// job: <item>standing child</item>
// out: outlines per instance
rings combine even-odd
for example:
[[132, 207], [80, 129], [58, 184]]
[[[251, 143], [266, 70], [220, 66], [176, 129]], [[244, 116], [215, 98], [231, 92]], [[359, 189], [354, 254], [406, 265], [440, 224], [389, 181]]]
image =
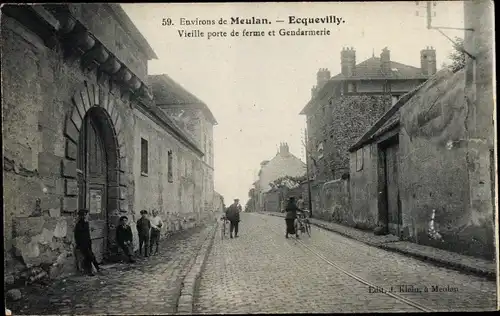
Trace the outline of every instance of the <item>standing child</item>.
[[116, 230], [116, 239], [118, 244], [128, 258], [129, 262], [133, 263], [135, 261], [133, 258], [133, 252], [132, 243], [133, 237], [131, 228], [128, 224], [128, 220], [127, 216], [120, 217], [120, 221], [119, 225]]
[[89, 211], [85, 209], [78, 210], [78, 221], [75, 226], [74, 234], [76, 246], [76, 248], [80, 251], [84, 258], [83, 259], [84, 269], [87, 274], [91, 276], [94, 276], [92, 269], [92, 263], [98, 272], [100, 272], [100, 268], [98, 264], [94, 254], [92, 250], [92, 245], [90, 233], [89, 220]]
[[137, 228], [139, 239], [139, 253], [142, 254], [142, 249], [144, 245], [144, 256], [148, 258], [149, 243], [151, 224], [148, 218], [147, 217], [147, 211], [145, 210], [141, 210], [140, 215], [141, 213], [141, 217], [137, 222]]

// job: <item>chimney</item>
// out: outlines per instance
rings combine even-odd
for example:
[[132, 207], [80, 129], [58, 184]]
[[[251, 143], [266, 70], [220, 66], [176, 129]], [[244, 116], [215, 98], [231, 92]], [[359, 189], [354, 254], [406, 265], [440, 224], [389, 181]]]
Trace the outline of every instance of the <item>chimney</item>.
[[331, 78], [330, 71], [326, 68], [322, 68], [318, 70], [317, 75], [317, 84], [318, 90], [321, 89], [324, 84]]
[[317, 83], [311, 90], [311, 96], [313, 99], [316, 95], [316, 94], [331, 77], [330, 71], [326, 68], [320, 68], [317, 73]]
[[380, 56], [381, 68], [382, 72], [387, 74], [391, 72], [391, 66], [390, 51], [386, 46], [382, 51]]
[[353, 47], [349, 48], [343, 48], [341, 52], [341, 73], [345, 76], [349, 77], [355, 75], [356, 57], [355, 51]]
[[316, 85], [312, 87], [311, 90], [311, 99], [313, 99], [316, 95], [317, 91], [317, 87]]
[[435, 49], [431, 46], [430, 48], [428, 47], [420, 51], [421, 69], [422, 73], [426, 76], [431, 76], [435, 74], [437, 70], [436, 59], [436, 53]]
[[283, 143], [280, 144], [280, 155], [287, 155], [289, 153], [289, 149], [288, 144], [283, 142]]

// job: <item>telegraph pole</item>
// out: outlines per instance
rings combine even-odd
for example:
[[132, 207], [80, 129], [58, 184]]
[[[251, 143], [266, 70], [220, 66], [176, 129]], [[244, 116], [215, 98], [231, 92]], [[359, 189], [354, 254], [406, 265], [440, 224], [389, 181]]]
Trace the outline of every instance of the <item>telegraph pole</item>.
[[310, 215], [311, 219], [313, 217], [312, 200], [311, 185], [309, 167], [309, 159], [308, 142], [307, 127], [305, 130], [305, 143], [306, 163], [307, 182], [308, 188], [308, 206], [310, 211]]
[[[437, 26], [432, 26], [432, 17], [436, 17], [436, 12], [432, 8], [437, 6], [437, 1], [425, 1], [425, 14], [427, 23], [427, 29], [432, 30], [436, 30], [440, 33], [456, 46], [457, 46], [457, 43], [443, 32], [442, 29], [455, 30], [475, 31], [471, 28], [459, 28], [455, 27]], [[462, 47], [461, 51], [471, 58], [475, 60], [476, 58]], [[416, 1], [416, 6], [422, 8], [421, 1]], [[421, 14], [417, 9], [416, 16], [421, 16]]]

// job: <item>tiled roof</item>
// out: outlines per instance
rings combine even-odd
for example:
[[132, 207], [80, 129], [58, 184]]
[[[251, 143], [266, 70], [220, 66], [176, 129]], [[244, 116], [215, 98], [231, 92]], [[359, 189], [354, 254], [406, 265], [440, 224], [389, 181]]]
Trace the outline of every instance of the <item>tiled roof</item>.
[[421, 73], [422, 72], [420, 68], [415, 67], [392, 61], [390, 63], [391, 73], [384, 73], [381, 68], [381, 60], [377, 57], [372, 57], [356, 65], [354, 75], [348, 77], [340, 73], [329, 80], [380, 80], [415, 79], [426, 79], [429, 77]]
[[[352, 76], [346, 76], [340, 73], [334, 76], [317, 92], [317, 96], [320, 97], [325, 94], [325, 91], [331, 91], [335, 85], [340, 81], [349, 80], [396, 80], [427, 79], [430, 77], [423, 74], [420, 68], [415, 67], [392, 61], [390, 65], [391, 71], [390, 73], [383, 73], [381, 67], [381, 61], [379, 57], [372, 57], [356, 65], [355, 70], [355, 74]], [[300, 113], [301, 114], [305, 114], [308, 109], [314, 104], [315, 99], [311, 99], [306, 105]]]
[[185, 107], [201, 109], [207, 118], [215, 125], [217, 122], [207, 105], [176, 82], [166, 74], [160, 75], [148, 75], [148, 81], [152, 88], [155, 102], [158, 107]]

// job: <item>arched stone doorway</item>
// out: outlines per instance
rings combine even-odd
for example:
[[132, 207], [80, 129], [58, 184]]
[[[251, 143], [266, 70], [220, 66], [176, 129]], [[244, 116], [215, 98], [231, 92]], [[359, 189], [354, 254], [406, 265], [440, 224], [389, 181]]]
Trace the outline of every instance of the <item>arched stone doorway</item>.
[[122, 119], [114, 105], [114, 96], [99, 86], [85, 82], [84, 86], [73, 95], [73, 107], [66, 120], [65, 134], [66, 140], [66, 158], [63, 162], [62, 171], [65, 182], [65, 196], [63, 206], [64, 211], [73, 212], [81, 208], [89, 209], [90, 214], [91, 237], [95, 254], [99, 262], [116, 251], [115, 237], [115, 230], [120, 213], [127, 213], [124, 190], [126, 189], [124, 168], [125, 164], [124, 139], [121, 130]]
[[92, 240], [92, 247], [98, 261], [102, 261], [104, 254], [108, 247], [107, 243], [108, 227], [107, 202], [109, 187], [108, 179], [113, 176], [107, 174], [116, 171], [115, 143], [111, 137], [106, 137], [106, 135], [112, 135], [112, 131], [106, 118], [104, 111], [98, 107], [92, 107], [86, 114], [83, 120], [80, 132], [77, 163], [78, 187], [79, 191], [78, 200], [78, 206], [89, 210], [91, 236]]

